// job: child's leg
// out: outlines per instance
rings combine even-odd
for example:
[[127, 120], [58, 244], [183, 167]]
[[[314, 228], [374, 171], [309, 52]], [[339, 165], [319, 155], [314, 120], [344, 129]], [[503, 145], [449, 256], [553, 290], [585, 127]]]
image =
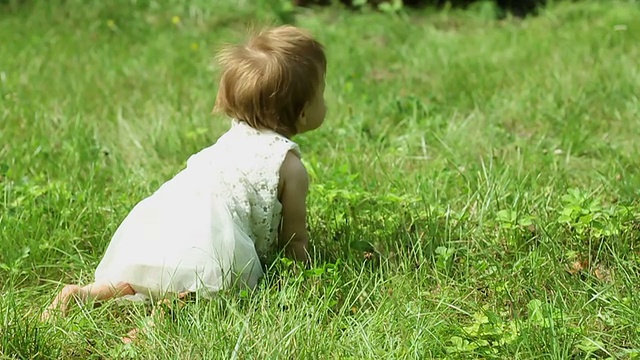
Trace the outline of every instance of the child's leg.
[[107, 284], [99, 284], [95, 283], [81, 287], [77, 285], [66, 285], [63, 289], [56, 297], [51, 304], [42, 315], [42, 319], [46, 320], [51, 316], [51, 312], [56, 310], [60, 311], [63, 316], [66, 314], [70, 301], [75, 298], [84, 303], [91, 301], [101, 301], [123, 296], [135, 294], [135, 290], [127, 283], [122, 282], [115, 285]]

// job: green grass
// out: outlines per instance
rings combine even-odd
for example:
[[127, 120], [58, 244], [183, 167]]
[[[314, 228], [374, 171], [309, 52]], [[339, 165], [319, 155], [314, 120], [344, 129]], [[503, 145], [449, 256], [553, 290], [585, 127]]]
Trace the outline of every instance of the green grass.
[[[335, 8], [307, 10], [294, 14], [259, 1], [146, 1], [37, 1], [16, 7], [0, 4], [0, 355], [5, 358], [100, 359], [104, 358], [179, 359], [231, 358], [235, 347], [237, 358], [549, 358], [638, 358], [640, 354], [640, 122], [640, 5], [632, 1], [562, 3], [551, 6], [534, 19], [494, 21], [487, 6], [463, 10], [356, 14]], [[211, 114], [217, 86], [213, 56], [220, 43], [241, 40], [245, 26], [292, 21], [314, 32], [328, 50], [327, 101], [330, 108], [325, 127], [297, 138], [313, 180], [309, 203], [315, 262], [311, 272], [290, 272], [283, 263], [267, 276], [256, 295], [225, 293], [213, 300], [192, 302], [157, 323], [135, 346], [120, 345], [119, 337], [148, 320], [148, 307], [111, 303], [95, 308], [74, 309], [70, 317], [47, 324], [38, 323], [38, 314], [64, 282], [88, 282], [115, 228], [131, 207], [183, 167], [189, 155], [210, 144], [226, 130], [228, 122]]]

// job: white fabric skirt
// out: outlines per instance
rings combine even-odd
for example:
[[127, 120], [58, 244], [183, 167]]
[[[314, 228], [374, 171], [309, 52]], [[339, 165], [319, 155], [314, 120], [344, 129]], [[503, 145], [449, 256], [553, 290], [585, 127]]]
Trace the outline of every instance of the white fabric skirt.
[[212, 192], [204, 192], [191, 189], [172, 191], [170, 184], [165, 184], [156, 193], [137, 204], [116, 231], [95, 273], [95, 282], [114, 284], [124, 282], [129, 283], [138, 294], [126, 297], [130, 300], [144, 300], [162, 298], [167, 295], [185, 292], [199, 292], [206, 296], [234, 285], [252, 288], [256, 286], [263, 273], [253, 241], [234, 221], [223, 198], [214, 196]]

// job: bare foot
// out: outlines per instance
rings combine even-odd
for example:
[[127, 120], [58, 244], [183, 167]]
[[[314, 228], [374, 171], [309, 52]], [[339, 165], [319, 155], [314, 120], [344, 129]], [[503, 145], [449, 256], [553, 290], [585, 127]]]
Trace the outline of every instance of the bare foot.
[[133, 329], [127, 333], [127, 335], [123, 337], [121, 337], [121, 341], [125, 344], [130, 344], [137, 340], [137, 337], [140, 332], [141, 332], [140, 328], [135, 328]]
[[66, 316], [68, 309], [69, 302], [80, 292], [81, 288], [76, 285], [66, 285], [63, 289], [55, 298], [51, 304], [46, 309], [41, 316], [41, 321], [49, 321], [52, 317], [53, 313], [57, 312], [62, 316]]
[[[171, 299], [164, 299], [158, 301], [155, 308], [151, 311], [151, 320], [149, 320], [143, 328], [135, 328], [128, 332], [126, 336], [121, 337], [121, 341], [125, 344], [131, 344], [138, 340], [138, 336], [145, 330], [143, 329], [155, 326], [155, 321], [153, 320], [157, 317], [161, 318], [165, 316], [166, 313], [165, 308], [166, 307], [171, 310]], [[177, 298], [179, 300], [178, 307], [184, 307], [186, 298], [192, 293], [188, 292], [178, 293]]]
[[[152, 311], [152, 316], [158, 313], [161, 317], [165, 315], [167, 310], [170, 312], [172, 312], [174, 308], [173, 307], [174, 304], [171, 299], [165, 298], [157, 302], [157, 306]], [[190, 292], [183, 292], [177, 294], [176, 298], [177, 300], [176, 304], [178, 308], [182, 308], [185, 306], [189, 296], [193, 294]]]

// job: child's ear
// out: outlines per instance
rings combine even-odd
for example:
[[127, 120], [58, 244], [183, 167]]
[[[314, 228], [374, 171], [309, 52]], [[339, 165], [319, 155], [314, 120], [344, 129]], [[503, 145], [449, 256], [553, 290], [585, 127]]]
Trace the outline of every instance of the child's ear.
[[299, 116], [298, 118], [298, 122], [302, 124], [305, 124], [306, 122], [306, 105], [305, 108], [301, 111]]

